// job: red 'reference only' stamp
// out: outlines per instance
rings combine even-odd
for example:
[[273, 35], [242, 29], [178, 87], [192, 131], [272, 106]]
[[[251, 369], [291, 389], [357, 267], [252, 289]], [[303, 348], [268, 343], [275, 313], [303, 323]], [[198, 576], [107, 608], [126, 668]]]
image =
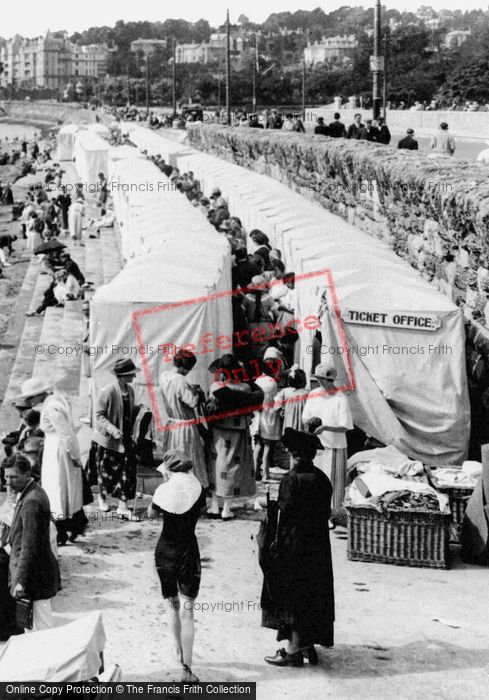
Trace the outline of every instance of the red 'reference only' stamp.
[[[132, 323], [141, 360], [151, 407], [157, 431], [163, 432], [194, 424], [217, 421], [230, 417], [249, 414], [264, 408], [270, 408], [305, 400], [307, 396], [291, 397], [281, 402], [274, 402], [219, 412], [210, 416], [178, 421], [172, 420], [171, 424], [164, 424], [161, 419], [156, 393], [158, 383], [151, 375], [141, 324], [141, 319], [149, 315], [163, 314], [171, 309], [176, 309], [212, 301], [225, 297], [231, 297], [242, 294], [243, 290], [235, 289], [150, 307], [132, 312]], [[162, 343], [159, 347], [164, 362], [171, 363], [176, 350], [186, 351], [197, 356], [208, 354], [218, 348], [222, 354], [232, 352], [233, 347], [241, 347], [254, 343], [265, 343], [273, 337], [278, 338], [291, 331], [299, 333], [304, 330], [313, 331], [319, 329], [321, 325], [319, 317], [313, 313], [301, 318], [295, 318], [284, 324], [270, 322], [252, 330], [243, 330], [235, 331], [230, 335], [216, 335], [211, 331], [202, 334], [195, 342], [181, 345], [170, 342]], [[295, 275], [295, 284], [315, 278], [324, 278], [325, 286], [329, 289], [332, 309], [348, 382], [341, 385], [315, 392], [315, 398], [324, 395], [355, 390], [355, 378], [331, 269], [326, 269]], [[248, 370], [234, 370], [221, 377], [222, 386], [232, 383], [252, 381], [260, 374], [259, 360], [250, 359]], [[261, 285], [253, 285], [253, 289], [265, 289], [280, 282], [272, 282]], [[273, 368], [277, 360], [267, 360]]]

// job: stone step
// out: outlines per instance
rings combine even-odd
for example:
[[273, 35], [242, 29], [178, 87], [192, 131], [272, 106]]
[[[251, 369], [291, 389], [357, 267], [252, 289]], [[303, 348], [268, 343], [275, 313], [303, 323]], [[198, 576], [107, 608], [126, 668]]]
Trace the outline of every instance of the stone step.
[[106, 284], [112, 280], [118, 273], [121, 269], [122, 265], [121, 257], [119, 252], [115, 234], [113, 229], [105, 229], [101, 235], [102, 253], [103, 275], [103, 283]]
[[56, 387], [69, 395], [78, 395], [82, 357], [82, 351], [83, 345], [81, 341], [83, 332], [82, 307], [82, 300], [66, 302], [62, 319], [61, 327], [58, 338], [58, 342], [59, 352], [57, 357], [56, 378]]
[[58, 351], [60, 340], [60, 332], [64, 309], [56, 307], [50, 307], [46, 309], [39, 340], [39, 348], [44, 350], [36, 355], [33, 369], [32, 376], [45, 379], [55, 384], [57, 367]]
[[86, 238], [85, 257], [85, 276], [88, 281], [93, 282], [95, 289], [102, 285], [104, 280], [103, 275], [102, 244], [100, 238], [94, 239]]
[[[27, 267], [22, 285], [16, 297], [11, 300], [14, 305], [14, 312], [11, 318], [0, 348], [0, 365], [2, 369], [2, 376], [0, 380], [1, 391], [0, 395], [9, 402], [18, 394], [19, 385], [17, 379], [12, 383], [12, 378], [16, 362], [26, 362], [27, 358], [22, 354], [20, 341], [27, 321], [28, 329], [34, 329], [38, 328], [40, 333], [41, 324], [33, 319], [26, 319], [25, 313], [29, 310], [33, 293], [35, 288], [38, 276], [38, 266], [29, 264]], [[34, 339], [29, 331], [32, 365], [34, 357]]]

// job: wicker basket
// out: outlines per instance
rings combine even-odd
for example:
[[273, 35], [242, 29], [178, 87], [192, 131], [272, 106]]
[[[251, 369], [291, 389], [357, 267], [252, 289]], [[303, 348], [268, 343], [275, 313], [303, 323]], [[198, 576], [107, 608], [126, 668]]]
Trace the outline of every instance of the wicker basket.
[[459, 543], [460, 539], [460, 535], [463, 521], [468, 502], [475, 488], [470, 486], [464, 487], [438, 487], [438, 490], [448, 495], [451, 513], [450, 534], [450, 541]]
[[448, 568], [450, 515], [434, 511], [414, 509], [395, 510], [390, 508], [386, 513], [382, 513], [371, 507], [354, 505], [346, 501], [348, 528], [348, 559], [355, 561], [378, 562], [406, 566], [440, 568]]

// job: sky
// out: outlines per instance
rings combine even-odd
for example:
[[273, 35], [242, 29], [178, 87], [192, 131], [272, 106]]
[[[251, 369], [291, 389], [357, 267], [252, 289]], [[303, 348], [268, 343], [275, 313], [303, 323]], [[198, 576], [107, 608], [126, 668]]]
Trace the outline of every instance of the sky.
[[[326, 4], [316, 0], [248, 0], [242, 4], [232, 3], [228, 0], [212, 0], [208, 5], [198, 0], [186, 0], [182, 3], [165, 3], [155, 0], [84, 0], [80, 3], [73, 3], [66, 0], [50, 0], [43, 2], [36, 0], [21, 0], [16, 3], [8, 3], [8, 12], [3, 12], [0, 28], [0, 35], [7, 39], [16, 33], [29, 37], [37, 36], [44, 33], [47, 28], [53, 31], [65, 29], [70, 33], [101, 25], [113, 26], [117, 20], [132, 21], [144, 20], [155, 21], [163, 21], [170, 18], [187, 20], [193, 22], [201, 18], [207, 19], [213, 27], [224, 22], [227, 8], [229, 7], [231, 23], [236, 21], [242, 12], [253, 22], [262, 22], [273, 12], [288, 11], [293, 12], [299, 9], [312, 10], [320, 5], [326, 13], [345, 5], [370, 7], [375, 3], [371, 0], [357, 2], [345, 0], [331, 0]], [[393, 9], [414, 11], [423, 4], [430, 5], [436, 10], [443, 9], [457, 10], [487, 9], [489, 0], [485, 0], [486, 4], [478, 0], [444, 0], [432, 2], [419, 0], [382, 0], [388, 9]]]

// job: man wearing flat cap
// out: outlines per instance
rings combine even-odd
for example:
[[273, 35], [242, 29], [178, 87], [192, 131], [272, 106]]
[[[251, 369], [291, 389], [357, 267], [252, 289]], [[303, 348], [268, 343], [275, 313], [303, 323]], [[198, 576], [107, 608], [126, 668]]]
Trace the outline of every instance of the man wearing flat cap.
[[346, 479], [347, 451], [346, 432], [353, 428], [353, 423], [347, 397], [343, 391], [338, 391], [335, 386], [337, 371], [333, 365], [325, 362], [318, 365], [315, 371], [315, 376], [321, 386], [311, 391], [305, 403], [302, 420], [305, 428], [314, 417], [322, 422], [314, 431], [319, 438], [324, 450], [315, 464], [330, 477], [333, 488], [333, 508], [342, 508]]

